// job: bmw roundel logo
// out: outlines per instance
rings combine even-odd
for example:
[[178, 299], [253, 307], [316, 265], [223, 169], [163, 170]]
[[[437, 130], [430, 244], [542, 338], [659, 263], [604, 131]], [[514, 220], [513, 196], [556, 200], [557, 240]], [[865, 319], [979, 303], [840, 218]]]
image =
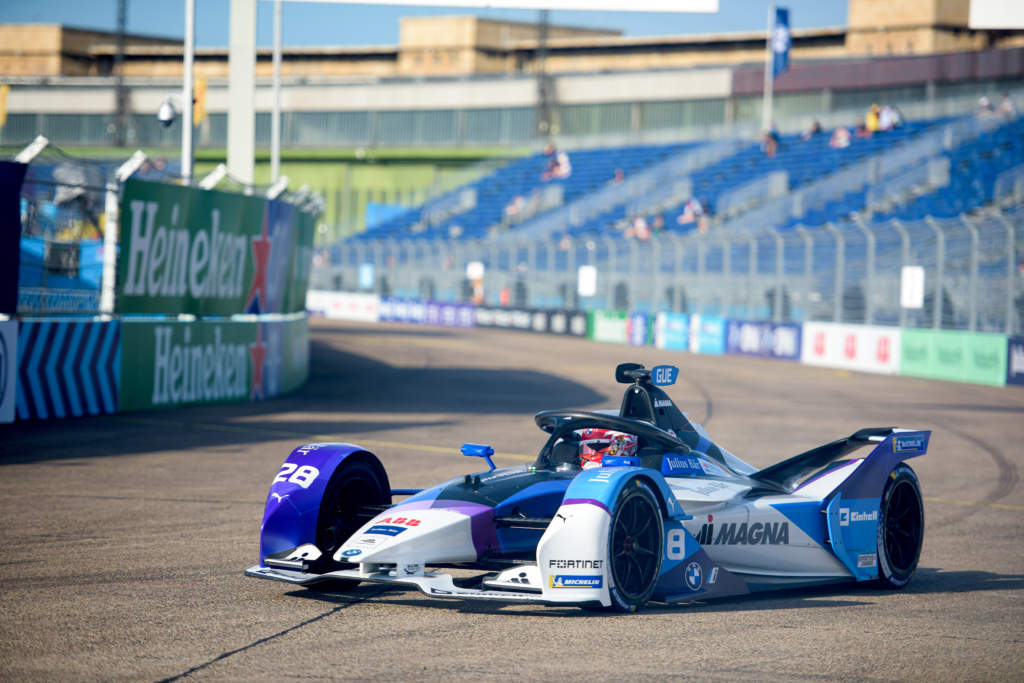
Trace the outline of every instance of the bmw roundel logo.
[[356, 548], [352, 549], [345, 550], [341, 556], [350, 557], [358, 555], [362, 553], [361, 549]]
[[685, 572], [685, 578], [687, 586], [692, 590], [697, 590], [701, 587], [703, 580], [702, 568], [698, 562], [692, 562], [687, 565]]

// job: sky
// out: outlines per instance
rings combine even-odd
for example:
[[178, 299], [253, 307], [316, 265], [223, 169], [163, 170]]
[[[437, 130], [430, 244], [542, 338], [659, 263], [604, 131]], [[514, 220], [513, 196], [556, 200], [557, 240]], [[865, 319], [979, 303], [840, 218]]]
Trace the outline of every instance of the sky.
[[[282, 18], [284, 46], [398, 45], [398, 18], [408, 16], [434, 16], [442, 14], [470, 14], [500, 20], [535, 22], [539, 13], [533, 10], [508, 10], [314, 3], [283, 2]], [[627, 12], [551, 11], [551, 22], [557, 24], [619, 30], [628, 36], [698, 34], [765, 30], [771, 0], [719, 0], [719, 11], [714, 14]], [[0, 23], [58, 23], [76, 27], [112, 31], [116, 28], [117, 0], [0, 0]], [[128, 0], [128, 32], [181, 39], [184, 34], [184, 2], [180, 0]], [[790, 8], [791, 27], [795, 29], [846, 26], [847, 0], [781, 0], [778, 4]], [[228, 45], [229, 0], [196, 0], [196, 45], [202, 47], [223, 47]], [[273, 1], [258, 0], [257, 44], [262, 47], [271, 47], [273, 36]]]

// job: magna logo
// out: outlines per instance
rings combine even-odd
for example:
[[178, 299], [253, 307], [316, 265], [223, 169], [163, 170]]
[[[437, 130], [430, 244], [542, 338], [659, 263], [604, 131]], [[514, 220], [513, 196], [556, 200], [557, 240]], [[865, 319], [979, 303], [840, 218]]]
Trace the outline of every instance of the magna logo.
[[702, 545], [789, 545], [789, 527], [788, 522], [766, 523], [756, 522], [750, 525], [744, 523], [727, 523], [720, 525], [717, 535], [715, 533], [715, 525], [711, 523], [703, 524], [696, 540]]
[[549, 588], [601, 588], [603, 585], [603, 576], [581, 575], [551, 575], [549, 578]]

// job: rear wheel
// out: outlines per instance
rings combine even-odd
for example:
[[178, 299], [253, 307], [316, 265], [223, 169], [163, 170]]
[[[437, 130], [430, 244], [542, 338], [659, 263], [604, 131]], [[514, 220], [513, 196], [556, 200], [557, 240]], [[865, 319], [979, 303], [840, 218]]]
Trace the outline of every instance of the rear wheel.
[[879, 580], [885, 587], [902, 588], [909, 582], [916, 570], [923, 541], [924, 525], [923, 503], [918, 480], [913, 470], [903, 463], [891, 472], [882, 495], [877, 539], [879, 570]]
[[[316, 545], [321, 550], [326, 570], [349, 569], [356, 568], [356, 564], [332, 562], [331, 558], [341, 545], [369, 519], [361, 514], [367, 505], [390, 505], [390, 486], [382, 466], [378, 462], [366, 460], [355, 455], [345, 459], [333, 474], [321, 501], [316, 532]], [[345, 591], [355, 588], [360, 582], [352, 579], [333, 579], [315, 584], [312, 588], [320, 590]]]
[[662, 559], [662, 549], [664, 534], [661, 510], [656, 498], [649, 485], [639, 479], [633, 479], [623, 490], [618, 499], [611, 521], [608, 546], [608, 572], [612, 611], [634, 612], [649, 599], [659, 578]]

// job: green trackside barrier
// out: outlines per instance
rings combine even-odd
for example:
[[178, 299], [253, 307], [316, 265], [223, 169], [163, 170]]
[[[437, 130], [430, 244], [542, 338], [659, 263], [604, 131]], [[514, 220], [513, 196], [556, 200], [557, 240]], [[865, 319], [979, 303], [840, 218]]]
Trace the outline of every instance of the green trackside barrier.
[[260, 197], [130, 179], [125, 183], [121, 205], [121, 242], [117, 272], [117, 312], [124, 314], [193, 314], [199, 316], [245, 314], [289, 313], [303, 311], [310, 273], [315, 225], [315, 216], [289, 203]]
[[595, 341], [610, 343], [624, 344], [628, 343], [627, 324], [628, 314], [624, 312], [608, 311], [594, 311], [592, 315], [589, 327], [589, 337]]
[[127, 319], [122, 321], [121, 382], [118, 405], [120, 411], [141, 410], [190, 405], [204, 405], [265, 399], [297, 389], [307, 380], [309, 367], [309, 320], [303, 312], [268, 320], [156, 321]]
[[1000, 386], [1005, 385], [1007, 362], [1007, 336], [1002, 334], [960, 331], [903, 329], [901, 335], [900, 375], [904, 375]]

